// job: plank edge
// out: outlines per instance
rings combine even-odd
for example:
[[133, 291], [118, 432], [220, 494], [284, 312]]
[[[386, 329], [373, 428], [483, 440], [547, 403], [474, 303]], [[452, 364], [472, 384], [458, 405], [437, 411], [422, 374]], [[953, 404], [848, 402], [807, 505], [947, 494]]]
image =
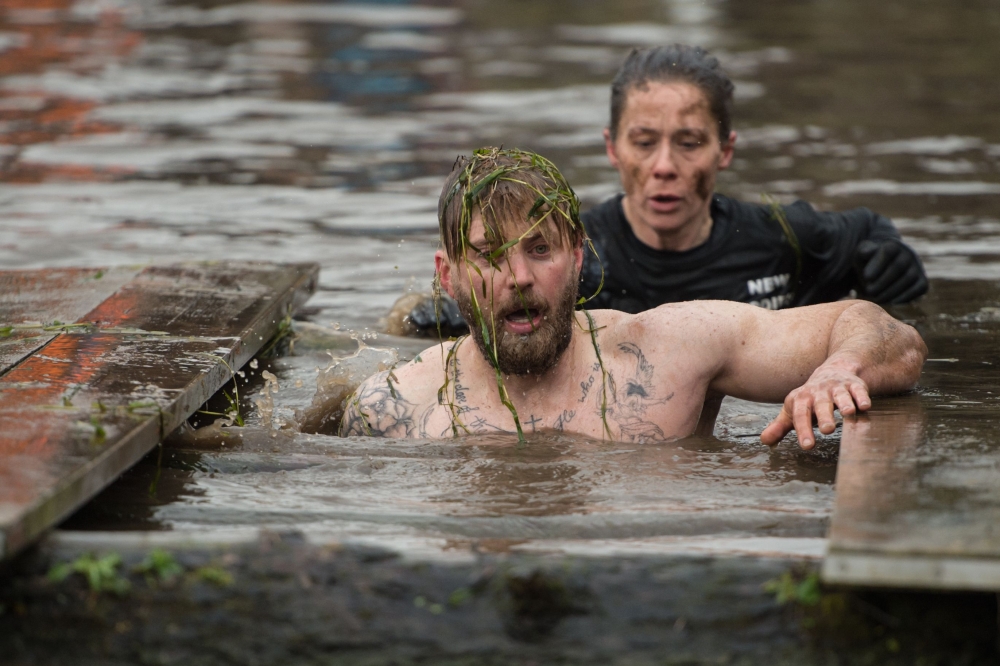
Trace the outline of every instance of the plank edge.
[[871, 587], [890, 587], [938, 590], [963, 590], [993, 592], [1000, 591], [1000, 559], [967, 557], [849, 552], [831, 550], [823, 561], [821, 576], [824, 582], [832, 584]]

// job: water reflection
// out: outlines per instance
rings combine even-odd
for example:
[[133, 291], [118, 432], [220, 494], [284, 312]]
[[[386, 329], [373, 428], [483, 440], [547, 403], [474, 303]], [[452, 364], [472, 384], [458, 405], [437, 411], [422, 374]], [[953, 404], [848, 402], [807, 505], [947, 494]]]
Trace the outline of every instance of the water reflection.
[[[6, 188], [0, 203], [0, 261], [10, 266], [95, 265], [227, 256], [320, 261], [324, 268], [316, 320], [370, 328], [403, 289], [426, 289], [434, 246], [436, 194], [455, 154], [489, 142], [535, 148], [553, 157], [589, 205], [617, 190], [617, 175], [604, 159], [600, 131], [606, 121], [608, 80], [628, 47], [681, 39], [712, 47], [737, 81], [737, 159], [719, 189], [755, 201], [763, 191], [785, 199], [800, 196], [828, 208], [867, 205], [894, 217], [909, 243], [922, 253], [933, 278], [1000, 277], [995, 211], [1000, 137], [988, 117], [998, 101], [991, 68], [999, 48], [988, 27], [1000, 19], [997, 7], [961, 8], [941, 0], [915, 8], [899, 3], [868, 4], [847, 0], [823, 7], [769, 0], [749, 13], [737, 6], [636, 0], [605, 6], [562, 0], [540, 3], [516, 2], [502, 13], [477, 0], [430, 6], [411, 2], [348, 4], [139, 2], [114, 4], [60, 1], [40, 9], [9, 1], [0, 13], [0, 120], [0, 181], [38, 186]], [[932, 55], [926, 43], [948, 44], [949, 59]], [[877, 24], [879, 39], [862, 39]]]

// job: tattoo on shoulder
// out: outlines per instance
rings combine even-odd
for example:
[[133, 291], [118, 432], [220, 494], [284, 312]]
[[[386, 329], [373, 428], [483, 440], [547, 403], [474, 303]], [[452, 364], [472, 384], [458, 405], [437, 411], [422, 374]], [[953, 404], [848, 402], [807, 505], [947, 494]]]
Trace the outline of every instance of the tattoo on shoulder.
[[347, 401], [339, 432], [341, 436], [362, 435], [395, 438], [408, 438], [427, 437], [427, 425], [435, 404], [422, 407], [406, 399], [395, 382], [391, 371], [385, 371], [367, 379]]

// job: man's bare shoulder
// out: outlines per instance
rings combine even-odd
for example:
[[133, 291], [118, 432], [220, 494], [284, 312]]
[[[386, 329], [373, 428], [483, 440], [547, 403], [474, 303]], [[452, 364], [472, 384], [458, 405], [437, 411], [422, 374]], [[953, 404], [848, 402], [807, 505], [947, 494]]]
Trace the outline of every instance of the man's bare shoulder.
[[362, 435], [402, 438], [427, 436], [426, 426], [437, 403], [437, 393], [442, 381], [445, 361], [454, 342], [446, 342], [426, 349], [405, 365], [380, 372], [366, 379], [347, 400], [340, 428], [341, 436]]

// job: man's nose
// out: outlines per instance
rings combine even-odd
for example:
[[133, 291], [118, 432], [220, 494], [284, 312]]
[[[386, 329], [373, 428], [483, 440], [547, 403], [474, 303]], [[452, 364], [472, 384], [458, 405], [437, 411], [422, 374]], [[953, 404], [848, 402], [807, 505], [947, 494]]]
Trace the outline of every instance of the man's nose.
[[652, 176], [659, 179], [670, 179], [677, 176], [677, 171], [670, 141], [663, 140], [660, 144], [654, 154], [653, 160]]
[[509, 287], [513, 289], [517, 288], [523, 290], [532, 285], [534, 281], [534, 276], [530, 263], [524, 253], [518, 248], [513, 248], [507, 255], [504, 260], [508, 265], [505, 267], [510, 281]]

